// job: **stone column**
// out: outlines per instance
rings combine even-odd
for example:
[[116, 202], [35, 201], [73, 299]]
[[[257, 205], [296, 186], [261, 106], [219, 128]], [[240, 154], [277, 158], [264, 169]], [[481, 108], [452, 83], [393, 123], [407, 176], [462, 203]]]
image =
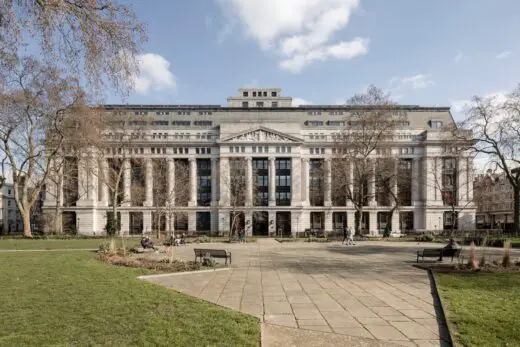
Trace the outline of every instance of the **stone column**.
[[167, 195], [169, 199], [169, 202], [170, 206], [175, 206], [175, 160], [171, 158], [169, 159], [168, 160], [168, 193]]
[[78, 186], [78, 204], [85, 205], [85, 201], [88, 200], [88, 170], [87, 172], [88, 165], [84, 156], [81, 156], [78, 160], [77, 168], [78, 172], [77, 176], [78, 176], [77, 182]]
[[253, 178], [252, 159], [251, 157], [247, 157], [245, 158], [246, 162], [246, 206], [252, 206], [253, 204]]
[[150, 210], [146, 211], [143, 211], [143, 233], [149, 233], [157, 231], [152, 229], [152, 211]]
[[123, 197], [122, 206], [131, 206], [131, 178], [132, 174], [131, 169], [131, 163], [129, 159], [124, 159], [123, 164]]
[[119, 233], [123, 235], [127, 235], [129, 234], [130, 226], [129, 212], [127, 211], [120, 211], [121, 219], [121, 228]]
[[379, 230], [377, 220], [377, 212], [375, 211], [369, 211], [369, 230], [370, 234], [374, 236], [379, 234]]
[[190, 158], [189, 160], [189, 164], [190, 190], [190, 197], [189, 206], [197, 206], [197, 166], [196, 159], [194, 158]]
[[146, 206], [153, 206], [153, 163], [151, 159], [145, 159], [145, 200], [143, 205]]
[[474, 178], [473, 171], [473, 163], [471, 159], [466, 157], [467, 165], [466, 177], [467, 181], [467, 200], [471, 202], [473, 201], [473, 176]]
[[457, 191], [457, 205], [466, 205], [468, 198], [468, 176], [467, 159], [463, 157], [458, 160], [457, 166], [455, 169], [454, 167], [456, 180], [455, 182]]
[[88, 189], [87, 190], [87, 199], [92, 202], [92, 205], [96, 203], [98, 199], [97, 194], [98, 191], [97, 178], [99, 175], [99, 168], [98, 163], [96, 159], [93, 154], [91, 154], [88, 161], [89, 167], [90, 167], [87, 172]]
[[[221, 207], [225, 206], [229, 206], [230, 202], [230, 175], [229, 158], [223, 156], [220, 160], [220, 199], [219, 204]], [[226, 230], [230, 229], [228, 225]]]
[[[291, 160], [291, 180], [292, 178], [291, 187], [291, 206], [302, 206], [302, 184], [303, 186], [302, 174], [301, 159], [292, 157]], [[295, 230], [294, 228], [291, 229]]]
[[[325, 184], [324, 205], [328, 207], [332, 205], [332, 181], [331, 164], [331, 160], [330, 158], [326, 158], [324, 162], [325, 166], [325, 173], [324, 171], [325, 177], [324, 184]], [[332, 216], [331, 219], [332, 220]]]
[[[350, 162], [347, 164], [348, 170], [348, 174], [347, 172], [348, 178], [347, 189], [353, 196], [354, 186], [354, 167], [352, 162]], [[353, 206], [353, 204], [351, 200], [347, 198], [346, 201], [346, 205], [349, 206]]]
[[333, 232], [333, 221], [332, 212], [333, 211], [329, 210], [325, 212], [324, 231], [327, 233]]
[[420, 181], [421, 177], [420, 170], [420, 159], [418, 158], [413, 158], [412, 162], [411, 183], [411, 194], [412, 206], [417, 206], [421, 205], [421, 191], [420, 193], [421, 186]]
[[108, 177], [109, 173], [108, 163], [106, 159], [102, 159], [100, 162], [101, 169], [102, 171], [99, 177], [98, 182], [101, 186], [101, 193], [100, 200], [102, 205], [104, 206], [108, 206], [109, 202], [109, 188], [107, 184]]
[[216, 158], [212, 158], [211, 161], [211, 206], [217, 206], [218, 198], [217, 199], [218, 183], [218, 175], [217, 177], [218, 171], [218, 163]]
[[375, 175], [375, 169], [376, 161], [374, 160], [369, 160], [371, 161], [370, 166], [371, 164], [371, 174], [369, 178], [368, 186], [369, 202], [368, 201], [369, 206], [377, 206], [376, 194], [375, 183], [376, 176]]
[[269, 185], [268, 190], [269, 206], [276, 206], [276, 197], [275, 193], [276, 189], [276, 182], [275, 177], [276, 179], [275, 157], [269, 157]]
[[309, 159], [307, 158], [303, 158], [302, 161], [303, 161], [302, 176], [303, 177], [302, 184], [302, 204], [305, 206], [309, 206], [310, 204], [309, 189], [310, 182], [309, 175]]

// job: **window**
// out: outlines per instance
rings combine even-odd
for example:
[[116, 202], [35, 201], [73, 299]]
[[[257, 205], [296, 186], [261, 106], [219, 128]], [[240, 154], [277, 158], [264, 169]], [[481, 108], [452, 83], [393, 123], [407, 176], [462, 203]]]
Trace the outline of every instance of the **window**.
[[306, 121], [307, 125], [312, 126], [323, 126], [323, 121], [307, 121], [307, 123]]
[[178, 111], [177, 114], [180, 115], [189, 115], [192, 113], [189, 111]]
[[172, 121], [171, 125], [174, 126], [190, 126], [190, 121], [176, 120], [174, 121]]
[[252, 147], [252, 152], [255, 153], [256, 153], [257, 147], [255, 146]]
[[151, 153], [154, 154], [155, 154], [155, 148], [151, 148]]
[[211, 148], [206, 148], [206, 152], [207, 154], [211, 154]]
[[241, 152], [244, 153], [245, 153], [245, 148], [243, 145], [241, 148]]
[[271, 92], [271, 96], [274, 97], [278, 96], [277, 95], [277, 93], [278, 92], [275, 91]]
[[257, 108], [258, 107], [264, 107], [264, 102], [258, 101], [256, 103]]
[[248, 91], [244, 91], [243, 93], [243, 97], [248, 97]]
[[253, 91], [253, 97], [256, 97], [257, 95], [256, 91]]
[[8, 193], [10, 196], [11, 193], [11, 189], [8, 189]]
[[212, 115], [212, 112], [210, 111], [199, 111], [199, 115]]
[[278, 145], [276, 148], [276, 153], [280, 153], [280, 148]]
[[269, 147], [265, 146], [267, 147], [264, 147], [264, 152], [267, 153], [269, 152]]
[[264, 97], [267, 97], [267, 91], [264, 91], [263, 94]]
[[328, 125], [331, 126], [344, 126], [345, 124], [345, 122], [343, 121], [328, 121]]
[[321, 111], [309, 111], [308, 114], [311, 115], [321, 115]]
[[436, 120], [432, 120], [431, 123], [431, 128], [436, 129], [441, 129], [443, 125], [443, 122], [441, 121]]
[[140, 154], [144, 154], [144, 148], [140, 148]]
[[166, 154], [166, 148], [164, 148], [166, 147], [162, 148], [162, 153], [165, 154]]
[[343, 111], [331, 111], [330, 110], [329, 115], [343, 115]]
[[229, 149], [230, 153], [234, 153], [234, 147], [229, 147]]
[[321, 148], [321, 154], [325, 154], [325, 148]]
[[243, 101], [242, 103], [242, 107], [244, 108], [248, 108], [248, 102], [247, 101]]
[[196, 148], [196, 154], [199, 154], [199, 148]]
[[170, 123], [166, 120], [159, 120], [155, 121], [152, 121], [151, 124], [153, 125], [162, 126], [166, 126]]
[[270, 105], [274, 108], [278, 107], [278, 102], [272, 102], [272, 105]]
[[310, 154], [314, 154], [314, 148], [310, 148], [309, 151], [310, 149]]
[[167, 115], [170, 113], [167, 111], [156, 111], [156, 115]]
[[137, 111], [136, 110], [135, 115], [147, 115], [147, 111]]
[[259, 153], [263, 153], [263, 147], [259, 146], [261, 147], [258, 147], [258, 151]]
[[204, 120], [200, 120], [198, 121], [194, 121], [194, 125], [197, 126], [212, 126], [212, 121]]

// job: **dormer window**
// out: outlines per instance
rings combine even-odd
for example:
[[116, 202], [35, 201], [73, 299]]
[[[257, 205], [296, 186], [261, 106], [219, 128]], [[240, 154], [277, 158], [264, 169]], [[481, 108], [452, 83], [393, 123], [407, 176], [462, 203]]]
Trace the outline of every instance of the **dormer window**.
[[439, 120], [432, 120], [431, 123], [431, 128], [434, 129], [441, 129], [443, 125], [443, 122]]
[[278, 96], [277, 95], [277, 93], [278, 92], [275, 91], [271, 92], [271, 96], [274, 97]]

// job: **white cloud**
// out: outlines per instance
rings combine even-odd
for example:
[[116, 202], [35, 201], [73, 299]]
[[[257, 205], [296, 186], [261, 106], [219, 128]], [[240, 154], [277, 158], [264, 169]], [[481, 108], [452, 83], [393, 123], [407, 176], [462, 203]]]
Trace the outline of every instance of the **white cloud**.
[[218, 0], [224, 13], [231, 13], [223, 30], [227, 35], [233, 29], [235, 21], [241, 23], [248, 37], [257, 41], [263, 50], [274, 52], [281, 57], [280, 67], [295, 73], [300, 72], [303, 68], [316, 61], [324, 61], [330, 59], [347, 60], [367, 53], [369, 40], [365, 38], [356, 38], [350, 41], [334, 41], [333, 38], [335, 34], [346, 27], [352, 13], [359, 5], [359, 0], [267, 0], [261, 1], [239, 0]]
[[170, 69], [170, 63], [165, 58], [158, 54], [152, 53], [147, 53], [138, 56], [140, 74], [134, 78], [134, 88], [137, 93], [146, 95], [151, 91], [162, 91], [166, 90], [174, 92], [177, 86], [175, 77]]
[[[474, 101], [470, 99], [459, 99], [457, 100], [450, 100], [451, 110], [456, 120], [461, 120], [469, 109], [475, 105]], [[483, 98], [487, 99], [491, 99], [493, 104], [500, 104], [505, 102], [508, 98], [507, 92], [503, 91], [496, 91], [491, 93], [486, 94]]]
[[430, 74], [417, 74], [417, 75], [405, 77], [394, 77], [388, 82], [393, 88], [394, 90], [398, 90], [405, 87], [409, 87], [412, 89], [422, 89], [435, 84], [432, 79]]
[[302, 98], [296, 97], [295, 96], [292, 100], [292, 105], [293, 107], [297, 107], [301, 105], [313, 105], [313, 102], [310, 101]]
[[498, 59], [503, 59], [511, 55], [513, 53], [510, 51], [502, 51], [504, 52], [500, 52], [496, 57]]

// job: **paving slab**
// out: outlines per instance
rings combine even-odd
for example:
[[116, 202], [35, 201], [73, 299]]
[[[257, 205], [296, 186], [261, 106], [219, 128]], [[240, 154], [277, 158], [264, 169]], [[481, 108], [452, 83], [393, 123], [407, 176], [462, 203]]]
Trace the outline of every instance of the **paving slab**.
[[[314, 243], [298, 242], [282, 244], [270, 239], [259, 239], [257, 243], [224, 245], [225, 249], [233, 253], [233, 265], [226, 271], [217, 271], [145, 278], [150, 281], [211, 302], [259, 317], [264, 322], [262, 339], [266, 346], [332, 346], [336, 345], [369, 346], [441, 345], [447, 334], [446, 325], [436, 317], [435, 302], [427, 272], [413, 267], [415, 250], [424, 246], [398, 242], [360, 242], [354, 247], [343, 247], [336, 243]], [[177, 249], [179, 259], [192, 260], [193, 250], [188, 246]], [[224, 246], [210, 243], [196, 246], [211, 248]]]

